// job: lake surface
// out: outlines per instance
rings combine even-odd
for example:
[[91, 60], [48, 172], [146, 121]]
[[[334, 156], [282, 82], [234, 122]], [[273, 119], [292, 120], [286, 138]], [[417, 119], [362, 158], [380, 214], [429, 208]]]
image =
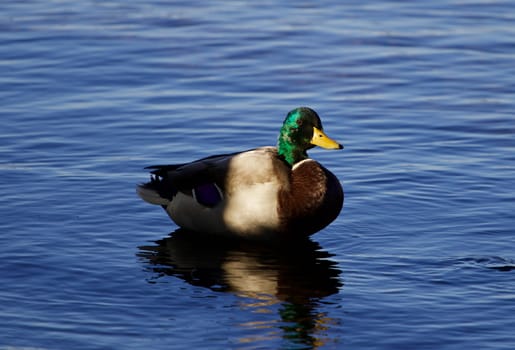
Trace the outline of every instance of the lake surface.
[[[0, 349], [515, 349], [515, 3], [507, 1], [363, 2], [359, 1], [271, 2], [148, 1], [144, 3], [110, 1], [4, 1], [0, 6], [0, 268]], [[147, 205], [135, 195], [135, 185], [148, 179], [145, 165], [183, 162], [209, 155], [275, 144], [280, 125], [289, 109], [309, 105], [321, 115], [327, 133], [345, 145], [343, 152], [314, 149], [309, 153], [340, 178], [346, 193], [344, 208], [337, 221], [308, 240], [285, 246], [213, 241], [178, 230], [159, 207]]]

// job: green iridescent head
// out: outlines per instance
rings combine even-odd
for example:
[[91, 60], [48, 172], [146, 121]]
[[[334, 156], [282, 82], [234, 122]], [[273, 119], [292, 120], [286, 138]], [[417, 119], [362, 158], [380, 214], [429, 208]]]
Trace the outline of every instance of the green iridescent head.
[[306, 107], [300, 107], [289, 112], [285, 119], [279, 135], [277, 148], [279, 155], [283, 157], [287, 163], [291, 166], [300, 161], [308, 158], [306, 151], [311, 148], [317, 146], [329, 149], [343, 149], [342, 145], [328, 137], [323, 131], [321, 120], [315, 111]]

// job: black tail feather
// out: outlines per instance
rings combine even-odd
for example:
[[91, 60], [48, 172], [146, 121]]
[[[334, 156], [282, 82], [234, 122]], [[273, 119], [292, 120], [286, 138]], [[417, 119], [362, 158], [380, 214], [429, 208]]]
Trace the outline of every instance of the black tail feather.
[[167, 178], [166, 174], [167, 172], [162, 168], [158, 168], [151, 172], [150, 181], [142, 185], [141, 186], [147, 189], [150, 189], [158, 193], [160, 197], [165, 198], [169, 200], [173, 199], [177, 192], [177, 189], [173, 185], [171, 181]]

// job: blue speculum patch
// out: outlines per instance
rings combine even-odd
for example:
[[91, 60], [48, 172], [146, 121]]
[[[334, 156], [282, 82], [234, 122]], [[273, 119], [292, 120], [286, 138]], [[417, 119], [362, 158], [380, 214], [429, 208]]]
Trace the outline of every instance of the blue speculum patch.
[[222, 200], [222, 196], [217, 186], [212, 183], [204, 184], [197, 186], [193, 189], [193, 193], [196, 200], [199, 204], [209, 207], [212, 207], [218, 204]]

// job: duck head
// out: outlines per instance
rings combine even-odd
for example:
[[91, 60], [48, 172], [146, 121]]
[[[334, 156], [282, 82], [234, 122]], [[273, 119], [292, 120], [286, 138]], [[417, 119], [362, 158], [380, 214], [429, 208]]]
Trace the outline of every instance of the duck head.
[[343, 146], [329, 137], [324, 133], [322, 124], [319, 115], [313, 110], [306, 107], [300, 107], [289, 112], [285, 119], [279, 135], [277, 147], [279, 155], [283, 157], [286, 162], [291, 166], [303, 160], [308, 158], [306, 151], [311, 148], [318, 146], [328, 149], [342, 149]]

